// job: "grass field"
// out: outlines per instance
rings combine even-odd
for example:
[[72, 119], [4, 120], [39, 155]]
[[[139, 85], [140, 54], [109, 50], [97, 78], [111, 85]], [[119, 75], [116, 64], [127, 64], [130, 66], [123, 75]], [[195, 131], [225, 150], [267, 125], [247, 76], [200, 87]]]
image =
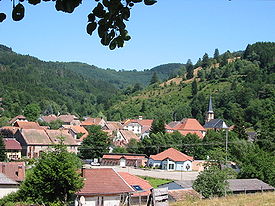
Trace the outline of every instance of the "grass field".
[[237, 195], [230, 195], [226, 197], [209, 199], [195, 200], [188, 200], [171, 204], [169, 205], [176, 206], [275, 206], [275, 192], [270, 192], [266, 193], [262, 193], [250, 194], [243, 195], [245, 194]]
[[143, 179], [147, 180], [152, 186], [153, 188], [157, 188], [159, 185], [171, 182], [171, 180], [157, 178], [142, 176], [138, 176], [141, 177]]

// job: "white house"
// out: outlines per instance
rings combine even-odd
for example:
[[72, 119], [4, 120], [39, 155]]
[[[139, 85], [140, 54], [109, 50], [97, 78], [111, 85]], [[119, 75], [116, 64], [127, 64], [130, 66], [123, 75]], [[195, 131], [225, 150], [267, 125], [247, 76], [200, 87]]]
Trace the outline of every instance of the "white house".
[[119, 206], [125, 203], [128, 198], [135, 190], [128, 184], [126, 182], [117, 172], [110, 168], [98, 168], [96, 169], [83, 169], [82, 174], [84, 178], [84, 187], [76, 194], [77, 196], [75, 200], [75, 206]]
[[160, 153], [155, 155], [151, 155], [148, 160], [147, 165], [153, 167], [158, 167], [161, 169], [166, 170], [191, 171], [192, 171], [192, 165], [193, 157], [187, 155], [173, 148], [170, 148]]
[[139, 117], [139, 119], [129, 119], [124, 122], [123, 127], [125, 129], [131, 131], [135, 134], [141, 138], [143, 138], [150, 133], [149, 132], [149, 131], [153, 122], [153, 120], [151, 119], [142, 119], [142, 117]]

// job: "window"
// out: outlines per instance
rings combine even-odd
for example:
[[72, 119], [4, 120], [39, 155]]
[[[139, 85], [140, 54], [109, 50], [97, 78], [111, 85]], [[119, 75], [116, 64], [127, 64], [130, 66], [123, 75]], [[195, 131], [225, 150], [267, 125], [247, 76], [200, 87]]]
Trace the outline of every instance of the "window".
[[136, 191], [143, 191], [143, 189], [138, 185], [132, 185], [133, 189]]
[[174, 164], [169, 164], [169, 169], [172, 170], [174, 169]]

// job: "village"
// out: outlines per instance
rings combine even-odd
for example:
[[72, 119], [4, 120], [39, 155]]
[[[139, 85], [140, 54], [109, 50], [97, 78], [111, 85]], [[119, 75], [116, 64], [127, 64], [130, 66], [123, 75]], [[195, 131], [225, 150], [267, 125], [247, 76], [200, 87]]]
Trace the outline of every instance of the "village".
[[[153, 119], [143, 119], [142, 115], [135, 119], [129, 119], [122, 121], [107, 121], [103, 118], [98, 118], [86, 117], [81, 121], [77, 116], [69, 114], [56, 116], [52, 114], [46, 116], [42, 116], [35, 122], [28, 121], [23, 115], [16, 116], [9, 121], [10, 126], [4, 126], [0, 130], [4, 140], [7, 162], [0, 162], [0, 196], [1, 198], [10, 193], [18, 190], [20, 185], [24, 180], [27, 169], [31, 167], [26, 164], [25, 160], [36, 159], [40, 157], [43, 152], [49, 151], [53, 145], [60, 143], [61, 136], [68, 151], [75, 154], [79, 154], [79, 149], [84, 139], [89, 136], [88, 127], [95, 125], [100, 127], [102, 131], [106, 132], [112, 143], [108, 152], [99, 157], [91, 159], [83, 159], [83, 165], [81, 171], [81, 175], [84, 179], [84, 187], [76, 193], [75, 205], [105, 205], [112, 206], [124, 204], [133, 205], [149, 204], [154, 200], [153, 206], [156, 202], [165, 203], [183, 200], [189, 197], [203, 198], [203, 196], [193, 188], [193, 184], [200, 172], [204, 170], [209, 160], [205, 159], [197, 159], [192, 156], [183, 153], [172, 147], [153, 155], [130, 153], [113, 153], [116, 147], [126, 147], [132, 139], [138, 142], [145, 138], [148, 138], [154, 121]], [[232, 130], [235, 126], [227, 126], [224, 120], [220, 119], [215, 119], [213, 106], [211, 96], [209, 99], [208, 111], [206, 111], [205, 124], [201, 125], [196, 119], [190, 118], [185, 118], [180, 121], [175, 121], [165, 124], [165, 132], [168, 133], [178, 132], [184, 136], [188, 134], [195, 134], [199, 139], [203, 139], [209, 130], [213, 130], [217, 131], [222, 130], [228, 131]], [[258, 179], [229, 179], [229, 191], [234, 194], [245, 193], [251, 193], [269, 191], [274, 191], [275, 188]], [[146, 179], [139, 176], [170, 180], [166, 183], [159, 185], [154, 189]], [[38, 123], [50, 123], [57, 120], [62, 121], [62, 126], [57, 129], [50, 129], [49, 126], [42, 126]], [[232, 169], [238, 172], [239, 168], [235, 162], [227, 161], [224, 166]], [[227, 135], [219, 140], [227, 147]], [[152, 198], [153, 191], [160, 194], [160, 197], [156, 197]]]

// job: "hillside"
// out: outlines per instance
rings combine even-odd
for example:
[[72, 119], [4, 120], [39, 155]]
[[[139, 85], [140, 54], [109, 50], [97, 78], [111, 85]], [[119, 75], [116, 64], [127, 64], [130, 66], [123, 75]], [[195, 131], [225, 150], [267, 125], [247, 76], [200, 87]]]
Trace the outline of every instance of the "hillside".
[[52, 112], [56, 113], [67, 113], [65, 112], [76, 113], [81, 116], [88, 115], [97, 116], [99, 112], [109, 108], [117, 98], [120, 99], [121, 88], [126, 88], [132, 90], [135, 83], [138, 89], [148, 85], [153, 74], [155, 72], [160, 80], [168, 79], [168, 77], [177, 73], [182, 64], [168, 64], [153, 68], [152, 70], [140, 71], [117, 71], [110, 69], [105, 70], [97, 67], [82, 63], [74, 62], [65, 63], [63, 62], [48, 62], [42, 61], [34, 57], [27, 55], [21, 55], [14, 52], [9, 48], [0, 44], [0, 98], [3, 98], [3, 107], [6, 112], [1, 112], [3, 116], [11, 117], [22, 113], [26, 105], [32, 103], [39, 104], [42, 113]]
[[65, 112], [77, 113], [80, 115], [95, 114], [96, 116], [98, 110], [102, 109], [102, 105], [113, 95], [116, 94], [117, 90], [114, 86], [101, 80], [94, 79], [69, 71], [60, 65], [50, 62], [44, 62], [36, 58], [29, 56], [17, 54], [10, 49], [4, 46], [0, 46], [0, 97], [3, 98], [3, 107], [5, 111], [1, 113], [4, 116], [11, 117], [22, 113], [26, 105], [32, 103], [39, 104], [42, 112], [67, 113]]
[[175, 63], [166, 64], [155, 67], [150, 70], [141, 71], [133, 70], [130, 71], [122, 70], [117, 71], [112, 69], [108, 69], [104, 70], [97, 67], [82, 63], [76, 62], [70, 62], [68, 63], [58, 63], [62, 66], [67, 69], [89, 77], [94, 78], [98, 80], [102, 80], [112, 84], [118, 88], [124, 88], [128, 86], [133, 85], [137, 83], [142, 86], [146, 86], [148, 85], [153, 74], [155, 72], [161, 81], [165, 80], [172, 76], [175, 76], [180, 68], [184, 66], [183, 64]]
[[199, 71], [193, 68], [193, 73], [198, 73], [198, 77], [195, 84], [192, 78], [188, 80], [183, 76], [179, 76], [164, 83], [151, 85], [143, 90], [127, 96], [126, 100], [118, 103], [108, 110], [108, 117], [111, 119], [123, 119], [127, 117], [134, 117], [142, 115], [146, 118], [164, 118], [167, 122], [173, 120], [180, 120], [185, 117], [192, 117], [197, 118], [202, 124], [204, 121], [204, 115], [207, 110], [209, 98], [211, 94], [214, 104], [214, 108], [216, 117], [225, 119], [229, 125], [240, 121], [244, 121], [246, 127], [258, 127], [264, 119], [268, 118], [274, 114], [275, 87], [274, 82], [275, 78], [274, 70], [275, 60], [275, 43], [258, 43], [248, 46], [242, 57], [234, 58], [234, 54], [226, 53], [218, 57], [219, 67], [213, 67], [213, 64], [217, 64], [217, 59], [210, 58], [207, 66], [199, 65], [195, 65], [194, 68], [203, 67]]
[[214, 206], [212, 205], [219, 206], [257, 206], [261, 205], [270, 206], [274, 206], [275, 204], [275, 198], [274, 193], [270, 192], [271, 193], [259, 193], [251, 194], [231, 195], [225, 197], [201, 200], [195, 200], [189, 199], [191, 200], [182, 201], [171, 204], [173, 206]]

